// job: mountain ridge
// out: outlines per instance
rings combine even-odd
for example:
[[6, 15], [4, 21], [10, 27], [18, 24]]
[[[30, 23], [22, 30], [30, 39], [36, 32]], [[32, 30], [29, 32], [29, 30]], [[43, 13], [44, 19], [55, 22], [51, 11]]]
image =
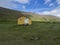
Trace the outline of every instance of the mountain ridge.
[[14, 21], [12, 20], [16, 21], [19, 16], [22, 15], [31, 15], [31, 17], [29, 17], [33, 20], [31, 21], [40, 21], [45, 22], [43, 21], [48, 22], [60, 22], [60, 18], [50, 15], [42, 15], [29, 12], [25, 12], [21, 11], [13, 10], [1, 7], [0, 8], [0, 21], [3, 20], [10, 20]]

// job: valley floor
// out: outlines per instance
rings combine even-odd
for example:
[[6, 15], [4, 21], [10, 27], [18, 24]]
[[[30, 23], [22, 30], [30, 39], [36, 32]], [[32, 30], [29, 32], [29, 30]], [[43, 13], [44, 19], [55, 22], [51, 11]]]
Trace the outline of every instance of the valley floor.
[[[19, 26], [16, 24], [0, 24], [0, 45], [60, 45], [60, 23], [56, 22], [58, 23], [44, 23], [40, 22], [42, 23], [38, 22], [33, 22], [33, 24], [28, 26]], [[40, 38], [37, 40], [31, 40], [33, 36]]]

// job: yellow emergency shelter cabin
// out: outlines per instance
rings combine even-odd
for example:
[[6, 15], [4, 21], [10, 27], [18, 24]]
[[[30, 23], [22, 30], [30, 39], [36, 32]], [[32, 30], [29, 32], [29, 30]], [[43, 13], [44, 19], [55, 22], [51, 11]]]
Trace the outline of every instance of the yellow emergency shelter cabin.
[[19, 16], [18, 21], [18, 25], [27, 25], [25, 24], [31, 25], [32, 24], [32, 20], [27, 16], [22, 15], [24, 16]]

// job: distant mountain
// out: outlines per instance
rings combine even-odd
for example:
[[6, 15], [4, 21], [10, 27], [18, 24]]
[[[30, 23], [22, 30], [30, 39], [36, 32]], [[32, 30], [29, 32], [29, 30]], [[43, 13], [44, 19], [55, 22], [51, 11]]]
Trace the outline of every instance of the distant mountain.
[[46, 21], [51, 22], [60, 22], [60, 18], [54, 16], [48, 15], [41, 15], [29, 12], [24, 12], [13, 10], [5, 8], [0, 7], [0, 21], [17, 21], [17, 18], [21, 15], [30, 15], [32, 17], [29, 17], [33, 20], [31, 21], [37, 21], [48, 22]]

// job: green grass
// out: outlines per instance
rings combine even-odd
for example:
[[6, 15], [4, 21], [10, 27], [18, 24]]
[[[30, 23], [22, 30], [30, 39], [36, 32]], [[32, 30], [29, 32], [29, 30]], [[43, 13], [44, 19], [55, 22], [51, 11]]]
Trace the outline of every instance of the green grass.
[[[60, 45], [60, 23], [55, 22], [57, 23], [49, 23], [45, 22], [47, 23], [44, 23], [40, 22], [42, 23], [38, 22], [33, 22], [33, 24], [28, 26], [19, 26], [16, 24], [10, 23], [12, 24], [8, 23], [4, 24], [5, 23], [0, 24], [0, 45]], [[40, 38], [39, 40], [31, 40], [32, 35], [33, 36], [36, 36]]]

